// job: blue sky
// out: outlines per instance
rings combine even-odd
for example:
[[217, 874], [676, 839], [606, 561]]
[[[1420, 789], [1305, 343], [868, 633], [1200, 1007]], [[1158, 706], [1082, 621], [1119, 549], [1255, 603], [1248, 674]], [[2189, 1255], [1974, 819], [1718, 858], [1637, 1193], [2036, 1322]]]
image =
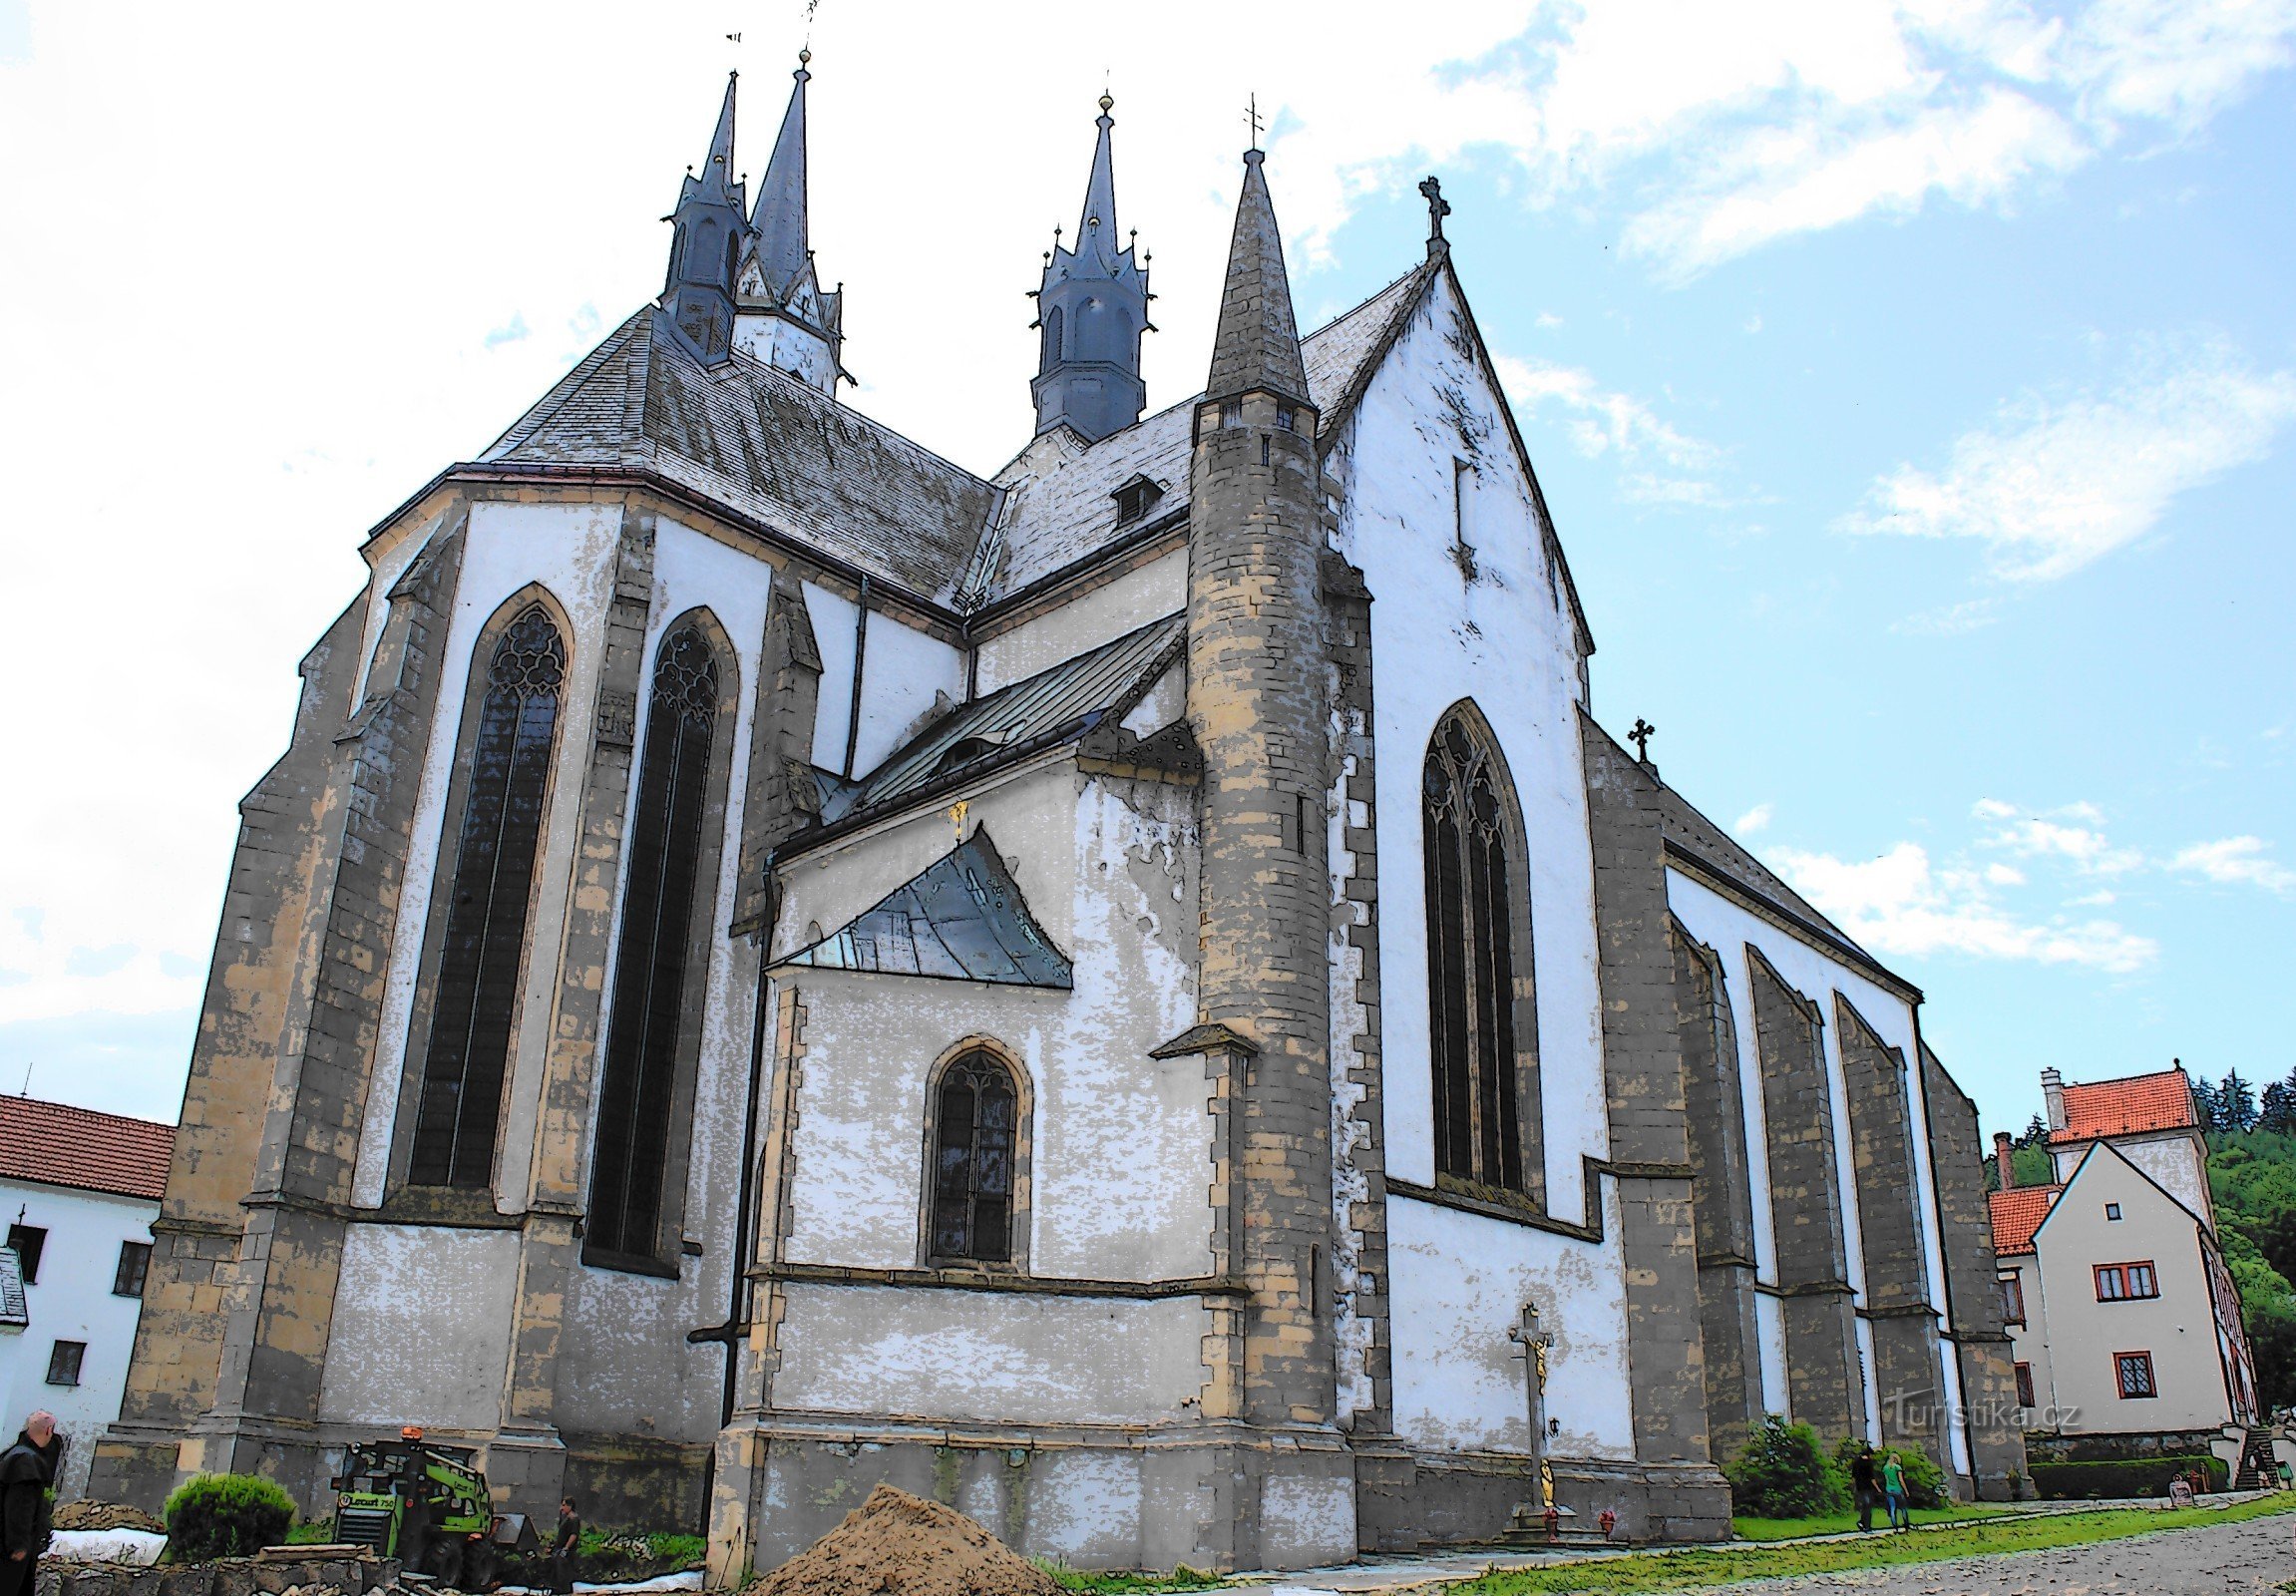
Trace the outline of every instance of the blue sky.
[[[1119, 211], [1156, 256], [1150, 403], [1181, 399], [1201, 381], [1249, 92], [1273, 115], [1269, 168], [1305, 322], [1341, 311], [1411, 264], [1424, 230], [1417, 179], [1442, 173], [1458, 266], [1510, 386], [1596, 633], [1595, 709], [1617, 731], [1647, 715], [1663, 773], [1926, 992], [1925, 1032], [1997, 1125], [2030, 1115], [2044, 1064], [2090, 1079], [2166, 1064], [2271, 1077], [2296, 1064], [2271, 1015], [2296, 938], [2296, 0], [1831, 0], [1811, 5], [1453, 5], [1266, 11], [1188, 4], [1069, 14], [821, 0], [814, 21], [814, 238], [825, 275], [848, 285], [852, 402], [981, 472], [1025, 440], [1029, 285], [1054, 223], [1073, 225], [1101, 84], [1116, 93]], [[474, 454], [607, 327], [657, 288], [677, 174], [700, 155], [725, 69], [745, 72], [739, 166], [762, 163], [806, 21], [802, 3], [395, 8], [388, 16], [0, 0], [0, 301], [15, 307], [0, 397], [13, 611], [0, 641], [0, 732], [20, 755], [0, 824], [0, 1086], [170, 1118], [179, 1098], [234, 826], [233, 803], [284, 745], [298, 657], [357, 588], [362, 533], [444, 463]]]

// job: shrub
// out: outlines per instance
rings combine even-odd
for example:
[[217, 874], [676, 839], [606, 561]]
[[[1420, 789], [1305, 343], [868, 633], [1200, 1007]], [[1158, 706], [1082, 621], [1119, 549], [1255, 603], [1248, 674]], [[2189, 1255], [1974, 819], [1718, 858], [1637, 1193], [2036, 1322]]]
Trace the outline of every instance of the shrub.
[[2229, 1474], [2224, 1462], [2209, 1453], [2113, 1461], [2053, 1462], [2035, 1461], [2028, 1465], [2038, 1495], [2045, 1499], [2147, 1497], [2165, 1494], [2171, 1479], [2198, 1469], [2205, 1472], [2210, 1490], [2223, 1490]]
[[1803, 1518], [1838, 1511], [1848, 1504], [1843, 1476], [1822, 1453], [1815, 1432], [1805, 1423], [1788, 1424], [1781, 1416], [1771, 1413], [1724, 1472], [1732, 1487], [1733, 1511], [1766, 1518]]
[[234, 1474], [201, 1474], [186, 1482], [169, 1497], [164, 1512], [171, 1553], [178, 1562], [205, 1561], [220, 1557], [250, 1555], [264, 1546], [283, 1543], [294, 1518], [294, 1503], [277, 1482], [258, 1476]]

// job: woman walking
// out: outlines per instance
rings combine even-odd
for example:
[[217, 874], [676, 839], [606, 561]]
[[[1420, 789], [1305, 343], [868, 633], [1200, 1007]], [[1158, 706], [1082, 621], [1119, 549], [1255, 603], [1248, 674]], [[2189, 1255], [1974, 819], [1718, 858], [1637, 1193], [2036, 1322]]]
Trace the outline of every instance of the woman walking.
[[1902, 1467], [1895, 1451], [1886, 1454], [1881, 1473], [1889, 1523], [1893, 1530], [1910, 1529], [1910, 1513]]

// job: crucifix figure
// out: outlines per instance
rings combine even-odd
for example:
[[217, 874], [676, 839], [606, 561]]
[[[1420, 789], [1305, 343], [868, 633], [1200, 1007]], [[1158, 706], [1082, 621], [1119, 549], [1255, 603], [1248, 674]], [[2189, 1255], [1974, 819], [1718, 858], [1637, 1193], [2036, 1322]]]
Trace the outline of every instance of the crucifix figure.
[[1260, 146], [1260, 137], [1264, 124], [1257, 112], [1256, 92], [1248, 99], [1247, 121], [1251, 131], [1251, 149], [1257, 151]]
[[1443, 230], [1443, 217], [1451, 213], [1452, 205], [1441, 197], [1439, 180], [1431, 175], [1418, 184], [1418, 191], [1428, 202], [1430, 232], [1427, 241], [1427, 253], [1430, 258], [1448, 249]]
[[1648, 764], [1648, 742], [1658, 728], [1639, 716], [1628, 737], [1637, 745], [1639, 761]]
[[1544, 1457], [1546, 1433], [1544, 1395], [1547, 1379], [1547, 1358], [1552, 1338], [1539, 1330], [1539, 1311], [1533, 1302], [1523, 1302], [1518, 1323], [1507, 1330], [1507, 1339], [1521, 1347], [1526, 1368], [1527, 1411], [1530, 1450], [1539, 1458], [1537, 1499], [1531, 1505], [1542, 1511], [1552, 1503], [1551, 1466]]

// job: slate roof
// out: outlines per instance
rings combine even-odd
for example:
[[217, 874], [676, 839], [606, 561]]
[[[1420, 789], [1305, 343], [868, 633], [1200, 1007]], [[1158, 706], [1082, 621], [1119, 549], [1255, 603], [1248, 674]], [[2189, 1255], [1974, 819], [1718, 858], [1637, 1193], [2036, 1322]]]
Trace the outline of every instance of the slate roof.
[[2057, 1184], [2021, 1187], [1989, 1193], [1990, 1214], [1996, 1255], [2000, 1257], [2036, 1254], [2035, 1236], [2063, 1187]]
[[2117, 1135], [2197, 1126], [2198, 1122], [2187, 1078], [2180, 1068], [2163, 1072], [2084, 1084], [2067, 1084], [2063, 1087], [2067, 1125], [2050, 1133], [2051, 1144], [2063, 1144]]
[[874, 972], [1065, 991], [1072, 987], [1072, 964], [1046, 938], [984, 828], [839, 931], [781, 961], [778, 965]]
[[1185, 615], [1177, 612], [951, 711], [892, 754], [868, 777], [849, 814], [894, 804], [940, 776], [1062, 731], [1082, 731], [1128, 709], [1185, 648]]
[[651, 471], [748, 519], [769, 525], [882, 582], [944, 605], [954, 605], [957, 580], [990, 522], [999, 495], [993, 486], [815, 389], [739, 352], [707, 368], [651, 304], [623, 323], [479, 458], [482, 464], [600, 467]]
[[0, 1178], [158, 1201], [164, 1194], [176, 1135], [175, 1126], [20, 1096], [0, 1098]]
[[[1185, 507], [1192, 451], [1192, 421], [1201, 393], [1093, 444], [1083, 445], [1068, 434], [1037, 441], [1005, 467], [995, 480], [1007, 493], [997, 524], [983, 544], [974, 584], [990, 601], [1010, 596]], [[1403, 276], [1301, 342], [1310, 395], [1318, 409], [1320, 434], [1327, 437], [1342, 422], [1434, 270], [1432, 261]], [[1165, 486], [1168, 497], [1141, 523], [1119, 528], [1113, 492], [1141, 474]]]

